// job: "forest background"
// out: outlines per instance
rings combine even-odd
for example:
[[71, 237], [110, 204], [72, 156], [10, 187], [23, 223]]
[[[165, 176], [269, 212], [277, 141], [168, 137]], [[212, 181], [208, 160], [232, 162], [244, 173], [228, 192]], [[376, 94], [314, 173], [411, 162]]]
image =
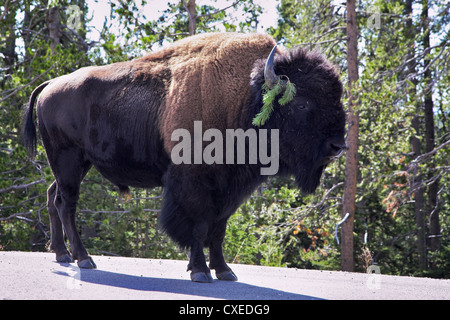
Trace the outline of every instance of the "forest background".
[[[195, 33], [222, 31], [265, 32], [273, 36], [279, 44], [289, 48], [296, 45], [319, 49], [340, 68], [346, 88], [344, 102], [356, 139], [351, 141], [355, 151], [355, 189], [347, 190], [348, 184], [349, 157], [342, 157], [327, 168], [320, 187], [315, 194], [306, 196], [294, 187], [291, 179], [274, 178], [260, 187], [229, 221], [224, 247], [227, 262], [314, 269], [366, 271], [373, 264], [384, 274], [423, 276], [450, 278], [450, 146], [450, 3], [435, 0], [377, 1], [358, 1], [353, 9], [348, 5], [355, 1], [317, 1], [283, 0], [278, 2], [245, 0], [221, 1], [182, 0], [169, 2], [152, 10], [155, 1], [109, 0], [102, 27], [94, 28], [92, 10], [97, 1], [73, 0], [0, 0], [0, 250], [45, 251], [49, 238], [49, 220], [46, 207], [46, 190], [53, 180], [41, 142], [35, 162], [30, 160], [21, 142], [21, 114], [33, 89], [43, 81], [69, 73], [81, 67], [128, 60]], [[133, 189], [129, 202], [120, 199], [114, 186], [92, 169], [83, 182], [78, 209], [78, 224], [84, 243], [91, 254], [113, 255], [169, 259], [186, 259], [186, 255], [158, 229], [157, 218], [161, 202], [162, 188], [149, 190]], [[351, 10], [356, 16], [355, 58], [349, 54]], [[269, 8], [278, 15], [273, 26], [261, 26], [261, 16]], [[347, 220], [340, 224], [345, 216], [344, 193], [350, 191], [352, 209]], [[350, 255], [350, 268], [342, 263], [344, 252]], [[145, 15], [146, 9], [157, 15], [150, 19]], [[350, 76], [350, 65], [355, 66], [356, 76]]]

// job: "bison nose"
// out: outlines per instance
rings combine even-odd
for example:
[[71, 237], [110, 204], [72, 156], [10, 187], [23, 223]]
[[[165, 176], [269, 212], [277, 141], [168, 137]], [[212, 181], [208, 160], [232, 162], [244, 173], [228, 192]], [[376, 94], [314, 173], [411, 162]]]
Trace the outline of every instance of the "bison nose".
[[348, 149], [348, 148], [343, 139], [334, 139], [336, 140], [332, 140], [328, 141], [327, 146], [328, 156], [331, 157], [337, 157], [341, 156], [344, 152], [344, 151]]

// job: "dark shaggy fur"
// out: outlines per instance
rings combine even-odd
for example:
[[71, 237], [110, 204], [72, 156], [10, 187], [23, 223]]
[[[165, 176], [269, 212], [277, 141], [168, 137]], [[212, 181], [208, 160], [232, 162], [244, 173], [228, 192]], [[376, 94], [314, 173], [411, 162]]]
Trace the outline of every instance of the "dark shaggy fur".
[[[95, 266], [82, 244], [75, 226], [75, 213], [80, 184], [91, 165], [126, 193], [129, 186], [150, 188], [159, 185], [164, 186], [164, 201], [159, 224], [180, 246], [192, 249], [188, 268], [194, 281], [211, 282], [210, 269], [215, 269], [218, 279], [229, 280], [237, 279], [223, 258], [222, 245], [228, 218], [266, 177], [260, 174], [261, 164], [244, 164], [240, 165], [172, 164], [170, 157], [171, 151], [176, 143], [170, 139], [174, 129], [183, 128], [192, 132], [194, 121], [202, 120], [203, 130], [215, 128], [224, 133], [225, 129], [252, 128], [252, 119], [261, 110], [265, 60], [276, 42], [268, 36], [257, 34], [248, 35], [228, 33], [194, 36], [175, 43], [168, 48], [132, 61], [100, 67], [84, 68], [41, 85], [32, 94], [26, 113], [24, 129], [25, 142], [33, 154], [36, 146], [36, 134], [33, 119], [33, 106], [38, 94], [42, 91], [37, 104], [37, 115], [40, 133], [55, 180], [48, 190], [48, 208], [51, 220], [52, 239], [50, 248], [55, 251], [58, 261], [77, 259], [80, 267], [90, 268]], [[278, 50], [275, 59], [275, 73], [287, 76], [297, 86], [297, 96], [286, 106], [275, 105], [275, 110], [264, 128], [270, 130], [279, 129], [279, 140], [280, 175], [294, 175], [300, 188], [306, 192], [313, 192], [318, 185], [324, 168], [345, 146], [344, 136], [345, 116], [341, 103], [342, 87], [337, 71], [320, 53], [297, 48], [286, 52]], [[71, 245], [72, 255], [65, 248], [62, 225]], [[208, 269], [203, 251], [204, 246], [210, 248], [210, 264]]]
[[[275, 72], [279, 75], [285, 75], [297, 86], [297, 95], [288, 106], [282, 107], [276, 104], [274, 112], [266, 127], [280, 129], [280, 174], [291, 174], [295, 176], [297, 183], [302, 190], [308, 193], [313, 192], [319, 184], [321, 175], [327, 163], [331, 145], [345, 145], [344, 140], [345, 114], [342, 106], [341, 99], [343, 88], [337, 71], [319, 51], [309, 51], [299, 46], [285, 53], [275, 56]], [[255, 63], [252, 75], [252, 109], [257, 113], [262, 105], [262, 91], [261, 87], [264, 82], [264, 68], [265, 60], [260, 60]], [[302, 105], [305, 109], [299, 109]]]

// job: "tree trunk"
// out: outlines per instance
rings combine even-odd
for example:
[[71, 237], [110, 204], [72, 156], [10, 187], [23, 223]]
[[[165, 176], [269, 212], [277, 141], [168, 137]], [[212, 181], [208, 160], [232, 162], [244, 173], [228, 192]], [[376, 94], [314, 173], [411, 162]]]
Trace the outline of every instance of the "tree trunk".
[[[32, 37], [31, 32], [29, 31], [26, 31], [22, 32], [22, 37], [24, 45], [24, 55], [25, 53], [24, 61], [30, 61], [32, 58], [32, 54], [30, 49], [29, 51], [30, 44]], [[24, 3], [24, 17], [22, 25], [22, 29], [25, 30], [32, 30], [31, 21], [32, 14], [30, 4], [27, 0]], [[31, 78], [31, 67], [32, 63], [30, 62], [31, 63], [26, 63], [24, 69], [25, 77], [27, 78]]]
[[358, 160], [358, 147], [359, 121], [358, 112], [354, 109], [357, 105], [357, 99], [355, 96], [354, 85], [358, 80], [357, 40], [356, 10], [355, 5], [355, 0], [347, 0], [347, 57], [349, 90], [348, 113], [348, 135], [347, 139], [348, 149], [346, 155], [345, 182], [344, 189], [342, 218], [348, 213], [350, 217], [342, 224], [341, 231], [342, 236], [341, 251], [341, 267], [343, 271], [354, 271], [354, 263], [353, 234], [355, 206]]
[[[435, 137], [434, 122], [432, 90], [432, 73], [429, 65], [431, 61], [428, 54], [424, 56], [424, 67], [426, 68], [424, 74], [424, 85], [425, 89], [424, 100], [425, 124], [425, 129], [426, 151], [427, 153], [433, 150], [435, 146]], [[428, 188], [429, 228], [430, 246], [430, 250], [434, 252], [438, 250], [440, 243], [440, 230], [438, 200], [438, 180], [430, 184]], [[428, 0], [423, 0], [421, 19], [423, 24], [423, 49], [429, 52], [430, 44], [430, 30], [428, 12]], [[433, 164], [429, 163], [429, 168], [433, 169]], [[432, 172], [429, 177], [430, 178], [434, 177], [433, 176]]]
[[[426, 235], [426, 231], [424, 209], [424, 189], [422, 186], [422, 176], [420, 172], [414, 172], [414, 183], [412, 187], [416, 189], [414, 192], [415, 208], [415, 218], [417, 230], [417, 242], [418, 264], [420, 270], [424, 270], [427, 268]], [[421, 144], [419, 139], [414, 135], [411, 139], [412, 150], [414, 154], [414, 158], [418, 157], [421, 153]], [[412, 126], [417, 136], [420, 136], [420, 124], [419, 117], [416, 115], [412, 121]], [[419, 114], [420, 108], [418, 106], [417, 114]]]
[[[409, 52], [407, 58], [408, 63], [407, 66], [408, 69], [405, 77], [411, 79], [412, 86], [409, 90], [409, 102], [416, 106], [416, 113], [412, 121], [412, 128], [414, 129], [415, 135], [411, 137], [410, 141], [414, 159], [422, 154], [421, 140], [418, 137], [422, 136], [420, 123], [421, 107], [420, 103], [417, 103], [417, 87], [418, 81], [416, 75], [416, 66], [417, 62], [415, 58], [415, 48], [414, 44], [416, 35], [412, 19], [407, 19], [406, 21], [405, 38], [411, 43]], [[417, 242], [418, 266], [420, 270], [425, 270], [427, 266], [426, 239], [426, 231], [424, 209], [424, 189], [422, 186], [422, 177], [420, 172], [414, 172], [414, 183], [412, 187], [415, 189], [414, 194], [414, 202]], [[413, 0], [409, 0], [405, 2], [405, 15], [410, 16], [413, 12], [412, 8]]]
[[53, 7], [48, 10], [48, 13], [46, 21], [49, 32], [49, 36], [51, 40], [50, 48], [51, 48], [53, 54], [55, 54], [56, 46], [60, 43], [60, 39], [61, 35], [60, 29], [59, 8], [57, 7]]
[[188, 3], [185, 5], [188, 12], [189, 24], [189, 33], [190, 35], [194, 35], [196, 31], [196, 9], [195, 0], [188, 0]]
[[6, 75], [1, 77], [0, 88], [4, 89], [4, 83], [10, 76], [13, 72], [13, 68], [15, 64], [17, 59], [17, 55], [15, 51], [16, 47], [16, 36], [15, 32], [16, 20], [16, 9], [14, 8], [8, 7], [8, 0], [5, 4], [4, 12], [0, 12], [0, 21], [4, 22], [5, 32], [2, 28], [2, 33], [4, 32], [6, 38], [3, 46], [0, 47], [0, 53], [3, 54], [3, 61], [4, 69], [1, 71]]

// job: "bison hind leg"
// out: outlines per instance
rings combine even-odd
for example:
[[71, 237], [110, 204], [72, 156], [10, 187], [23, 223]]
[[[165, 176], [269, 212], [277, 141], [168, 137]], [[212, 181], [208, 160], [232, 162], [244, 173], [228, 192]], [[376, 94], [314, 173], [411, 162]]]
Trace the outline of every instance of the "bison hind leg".
[[49, 250], [56, 253], [56, 261], [62, 263], [72, 263], [73, 261], [69, 252], [66, 247], [64, 239], [63, 229], [62, 225], [55, 203], [57, 195], [57, 184], [55, 180], [48, 189], [47, 193], [48, 197], [47, 206], [50, 217], [51, 239], [49, 247]]

